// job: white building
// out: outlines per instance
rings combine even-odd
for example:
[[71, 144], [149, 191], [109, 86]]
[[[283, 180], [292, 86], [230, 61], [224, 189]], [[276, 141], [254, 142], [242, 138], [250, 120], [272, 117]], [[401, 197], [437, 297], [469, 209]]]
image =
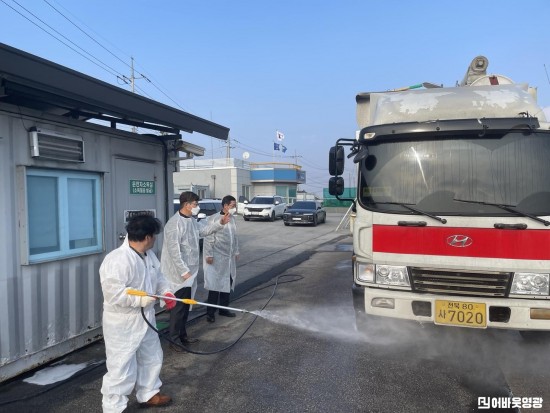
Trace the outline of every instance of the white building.
[[174, 192], [178, 194], [193, 187], [199, 188], [202, 192], [196, 192], [202, 198], [222, 198], [226, 195], [231, 195], [240, 201], [244, 198], [249, 200], [257, 195], [278, 195], [284, 197], [287, 203], [293, 203], [297, 196], [298, 185], [306, 182], [306, 172], [298, 165], [290, 163], [275, 162], [255, 163], [233, 158], [214, 159], [210, 160], [201, 158], [181, 161], [179, 172], [174, 172]]

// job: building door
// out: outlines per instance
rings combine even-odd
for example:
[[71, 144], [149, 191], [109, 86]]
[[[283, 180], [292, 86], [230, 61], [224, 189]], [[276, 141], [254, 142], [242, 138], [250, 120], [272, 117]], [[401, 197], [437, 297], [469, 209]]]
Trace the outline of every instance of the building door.
[[[115, 172], [113, 193], [113, 197], [115, 204], [115, 247], [120, 246], [123, 241], [126, 234], [125, 226], [129, 218], [133, 215], [143, 213], [151, 214], [164, 222], [163, 195], [164, 190], [162, 180], [162, 165], [152, 162], [115, 158]], [[159, 241], [152, 250], [156, 253], [158, 252]]]

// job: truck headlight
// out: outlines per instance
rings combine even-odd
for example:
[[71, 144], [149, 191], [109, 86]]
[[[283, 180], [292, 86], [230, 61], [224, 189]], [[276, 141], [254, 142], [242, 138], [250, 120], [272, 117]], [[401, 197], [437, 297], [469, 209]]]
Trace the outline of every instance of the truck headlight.
[[549, 295], [550, 274], [546, 273], [515, 273], [512, 282], [510, 294], [529, 295]]
[[406, 286], [410, 287], [410, 283], [406, 266], [379, 265], [376, 265], [376, 283], [379, 284], [395, 286]]
[[374, 283], [374, 265], [370, 264], [356, 263], [356, 276], [357, 280], [363, 282]]

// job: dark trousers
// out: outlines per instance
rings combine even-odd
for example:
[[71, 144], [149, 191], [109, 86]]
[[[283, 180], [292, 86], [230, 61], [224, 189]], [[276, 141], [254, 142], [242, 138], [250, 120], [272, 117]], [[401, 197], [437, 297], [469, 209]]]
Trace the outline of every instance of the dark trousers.
[[[230, 301], [230, 293], [221, 292], [215, 291], [209, 291], [208, 296], [207, 303], [217, 305], [228, 306]], [[217, 309], [218, 308], [212, 307], [207, 307], [207, 315], [214, 315]], [[223, 313], [225, 310], [220, 309], [219, 311]]]
[[[181, 302], [177, 302], [175, 307], [170, 311], [169, 334], [171, 339], [175, 341], [179, 338], [179, 339], [183, 339], [187, 337], [186, 326], [187, 321], [189, 313], [190, 305]], [[176, 298], [183, 299], [187, 299], [191, 298], [191, 287], [184, 287], [175, 292]]]
[[[212, 304], [224, 306], [229, 306], [230, 300], [230, 292], [209, 291], [208, 297], [207, 299], [207, 303]], [[207, 315], [213, 316], [217, 309], [214, 307], [207, 307]], [[224, 310], [220, 309], [219, 311], [222, 313], [229, 310]], [[230, 287], [232, 284], [232, 280], [230, 277]]]

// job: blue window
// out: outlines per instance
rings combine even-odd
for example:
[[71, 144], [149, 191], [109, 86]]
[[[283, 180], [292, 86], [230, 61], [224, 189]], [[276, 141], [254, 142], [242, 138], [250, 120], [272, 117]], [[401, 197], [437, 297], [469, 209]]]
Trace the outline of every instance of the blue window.
[[101, 221], [101, 174], [57, 170], [27, 169], [26, 177], [27, 185], [27, 196], [29, 263], [52, 260], [67, 257], [99, 252], [103, 251], [103, 237]]

